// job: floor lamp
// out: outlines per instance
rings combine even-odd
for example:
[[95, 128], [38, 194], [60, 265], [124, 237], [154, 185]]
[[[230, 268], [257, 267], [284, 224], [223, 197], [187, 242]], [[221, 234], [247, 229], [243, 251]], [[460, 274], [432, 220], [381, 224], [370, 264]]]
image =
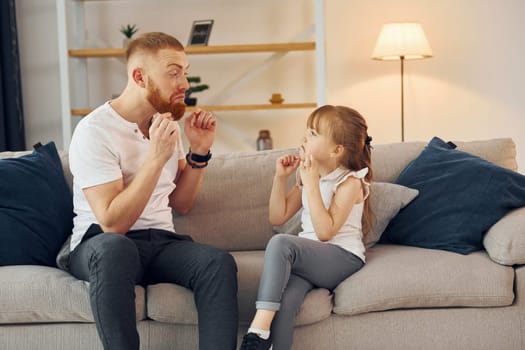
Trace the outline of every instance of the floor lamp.
[[424, 33], [423, 29], [419, 23], [390, 23], [383, 26], [377, 41], [372, 55], [372, 59], [381, 60], [400, 60], [401, 64], [401, 141], [404, 142], [404, 60], [421, 59], [432, 57], [432, 52]]

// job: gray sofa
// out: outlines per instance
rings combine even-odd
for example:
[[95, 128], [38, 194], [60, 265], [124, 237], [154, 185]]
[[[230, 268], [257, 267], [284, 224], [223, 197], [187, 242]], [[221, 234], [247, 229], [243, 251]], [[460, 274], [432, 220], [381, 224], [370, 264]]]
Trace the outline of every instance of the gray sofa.
[[[525, 349], [525, 267], [521, 266], [525, 248], [525, 208], [512, 211], [489, 230], [484, 242], [487, 249], [466, 255], [406, 246], [377, 244], [367, 249], [367, 263], [363, 269], [340, 284], [333, 292], [323, 289], [314, 289], [307, 296], [298, 316], [293, 349], [491, 349]], [[265, 245], [274, 232], [267, 220], [267, 209], [275, 159], [286, 150], [215, 155], [208, 168], [202, 190], [193, 209], [187, 216], [175, 216], [175, 227], [179, 232], [191, 234], [195, 240], [208, 243], [231, 251], [238, 265], [240, 319], [239, 340], [252, 316]], [[68, 349], [101, 349], [89, 305], [87, 284], [56, 268], [40, 266], [2, 266], [0, 270], [0, 349]], [[136, 289], [137, 322], [141, 340], [141, 349], [197, 349], [197, 318], [191, 291], [176, 285], [160, 284]], [[393, 182], [405, 166], [423, 150], [425, 143], [421, 142], [374, 145], [373, 156], [375, 180], [379, 182]], [[516, 170], [515, 145], [511, 139], [495, 139], [486, 141], [456, 142], [459, 149], [478, 155], [502, 166]], [[66, 154], [61, 155], [70, 182]], [[17, 156], [21, 154], [4, 152], [0, 157]]]

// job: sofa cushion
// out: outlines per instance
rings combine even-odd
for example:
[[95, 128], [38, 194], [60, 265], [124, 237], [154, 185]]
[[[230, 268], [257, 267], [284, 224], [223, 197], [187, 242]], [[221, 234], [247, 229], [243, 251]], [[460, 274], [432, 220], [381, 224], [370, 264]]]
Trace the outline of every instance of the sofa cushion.
[[393, 183], [397, 178], [401, 172], [408, 164], [411, 161], [419, 155], [425, 146], [425, 142], [402, 142], [404, 143], [374, 144], [372, 151], [372, 164], [374, 181]]
[[[176, 215], [174, 219], [174, 225], [177, 232], [190, 234], [196, 241], [210, 244], [228, 250], [263, 250], [272, 234], [272, 228], [268, 222], [268, 201], [277, 157], [287, 153], [297, 152], [296, 148], [279, 150], [244, 152], [214, 155], [210, 161], [205, 173], [202, 188], [190, 213], [182, 216]], [[421, 142], [392, 143], [374, 145], [372, 152], [374, 176], [374, 181], [393, 183], [402, 169], [423, 150], [425, 143]], [[480, 141], [456, 142], [458, 148], [489, 160], [501, 166], [516, 170], [517, 166], [515, 158], [516, 150], [511, 138]], [[295, 179], [290, 176], [288, 186], [292, 186]], [[237, 199], [242, 195], [242, 200]]]
[[418, 196], [419, 191], [401, 185], [388, 183], [376, 182], [371, 183], [370, 198], [370, 205], [373, 215], [371, 229], [369, 233], [365, 236], [364, 241], [367, 248], [373, 246], [380, 238], [388, 224], [398, 213], [402, 209]]
[[[277, 157], [297, 150], [274, 150], [258, 152], [244, 152], [215, 155], [210, 161], [204, 176], [202, 187], [191, 211], [183, 217], [175, 213], [174, 222], [175, 230], [180, 233], [191, 235], [195, 241], [209, 244], [227, 250], [252, 250], [265, 249], [266, 244], [272, 235], [272, 227], [268, 220], [268, 203]], [[290, 179], [290, 186], [293, 180], [291, 175]]]
[[[372, 164], [374, 172], [374, 180], [380, 182], [394, 182], [406, 166], [421, 153], [426, 145], [426, 142], [398, 142], [400, 143], [378, 144], [373, 146], [372, 153]], [[507, 169], [517, 170], [516, 153], [516, 147], [512, 139], [508, 138], [495, 139], [476, 141], [453, 141], [457, 145], [457, 149], [466, 152], [476, 155]]]
[[[69, 162], [68, 153], [63, 150], [58, 150], [58, 152], [62, 166], [62, 167], [66, 181], [70, 190], [72, 191], [72, 175], [69, 168]], [[0, 153], [0, 159], [13, 158], [17, 158], [31, 153], [33, 151], [5, 151]]]
[[0, 160], [0, 227], [0, 265], [25, 265], [29, 264], [55, 266], [55, 258], [62, 244], [71, 233], [73, 222], [73, 205], [71, 193], [64, 177], [60, 158], [52, 141], [30, 153], [17, 158], [4, 159]]
[[[77, 279], [65, 272], [56, 268], [32, 265], [0, 266], [0, 324], [28, 323], [65, 322], [94, 322], [89, 300], [88, 283]], [[137, 320], [143, 320], [145, 316], [145, 297], [144, 288], [137, 285], [135, 289], [136, 297], [136, 310]]]
[[512, 267], [496, 264], [482, 251], [466, 255], [462, 255], [440, 250], [436, 250], [405, 246], [377, 244], [367, 251], [367, 265], [341, 283], [334, 291], [334, 312], [338, 314], [349, 315], [394, 309], [448, 307], [494, 307], [512, 305], [514, 298], [513, 284], [514, 280], [514, 271]]
[[435, 136], [429, 143], [423, 152], [402, 171], [396, 183], [420, 190], [419, 196], [399, 213], [390, 223], [383, 236], [391, 243], [446, 250], [465, 254], [482, 249], [483, 234], [497, 221], [510, 210], [525, 205], [525, 176], [468, 153], [454, 149], [454, 147]]
[[489, 229], [483, 240], [483, 244], [489, 255], [493, 261], [506, 265], [525, 264], [525, 207], [523, 207], [512, 211], [501, 219]]
[[[167, 323], [192, 324], [197, 325], [197, 314], [192, 291], [186, 288], [173, 284], [162, 283], [162, 284], [151, 285], [147, 287], [147, 303], [148, 317], [154, 320]], [[260, 275], [262, 271], [264, 255], [264, 251], [248, 251], [244, 252], [232, 252], [238, 267], [238, 296], [240, 324], [246, 326], [250, 323], [255, 313], [255, 304]], [[307, 294], [296, 320], [296, 325], [306, 325], [318, 322], [329, 317], [332, 309], [332, 295], [327, 289], [313, 289]]]

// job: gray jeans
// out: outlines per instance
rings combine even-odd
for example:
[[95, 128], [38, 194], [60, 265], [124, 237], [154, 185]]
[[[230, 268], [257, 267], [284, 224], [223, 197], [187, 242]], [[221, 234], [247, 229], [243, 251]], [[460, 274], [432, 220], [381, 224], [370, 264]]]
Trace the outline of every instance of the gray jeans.
[[209, 350], [221, 349], [232, 350], [236, 348], [238, 321], [237, 288], [237, 270], [235, 262], [228, 252], [206, 245], [194, 242], [189, 237], [161, 230], [147, 230], [131, 231], [124, 235], [109, 233], [101, 233], [101, 229], [96, 225], [92, 225], [81, 243], [70, 255], [70, 272], [73, 276], [89, 282], [90, 300], [99, 336], [106, 350], [139, 350], [139, 338], [136, 327], [135, 304], [135, 284], [147, 285], [166, 282], [180, 285], [192, 290], [198, 312], [199, 348]]
[[338, 246], [286, 234], [280, 234], [272, 237], [266, 248], [263, 271], [259, 286], [256, 308], [267, 310], [278, 311], [272, 323], [271, 332], [273, 350], [287, 350], [291, 348], [296, 316], [307, 292], [315, 287], [325, 288], [332, 290], [342, 281], [360, 269], [365, 264], [360, 258]]

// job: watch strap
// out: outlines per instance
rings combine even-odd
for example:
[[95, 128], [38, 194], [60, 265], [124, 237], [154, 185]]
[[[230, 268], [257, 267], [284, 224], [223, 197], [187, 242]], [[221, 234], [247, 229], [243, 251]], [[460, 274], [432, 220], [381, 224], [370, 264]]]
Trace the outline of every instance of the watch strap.
[[202, 155], [194, 153], [193, 153], [190, 148], [189, 153], [189, 158], [193, 161], [199, 163], [203, 163], [207, 162], [211, 159], [212, 155], [210, 149], [206, 155]]

